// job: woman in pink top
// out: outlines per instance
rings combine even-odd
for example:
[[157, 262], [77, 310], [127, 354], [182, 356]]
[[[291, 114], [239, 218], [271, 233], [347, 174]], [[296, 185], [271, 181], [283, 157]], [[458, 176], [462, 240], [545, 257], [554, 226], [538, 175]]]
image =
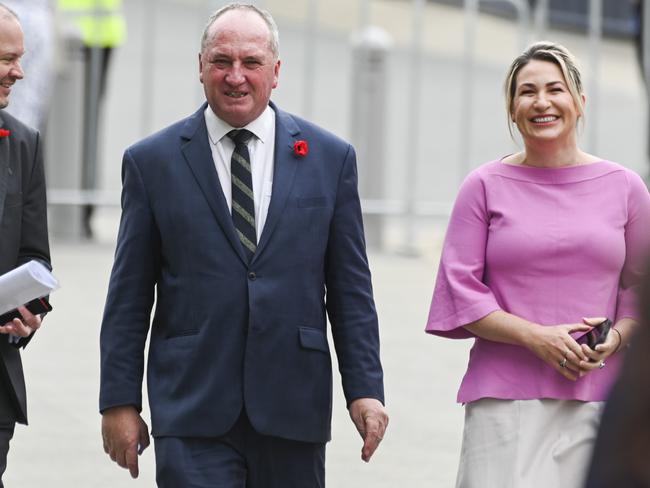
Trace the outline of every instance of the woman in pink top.
[[[460, 189], [448, 227], [426, 329], [430, 333], [451, 338], [474, 338], [468, 365], [457, 399], [466, 405], [465, 424], [457, 488], [482, 488], [581, 487], [603, 405], [637, 321], [635, 294], [650, 245], [650, 194], [640, 177], [623, 166], [584, 152], [578, 147], [577, 126], [584, 114], [584, 97], [580, 73], [571, 54], [559, 44], [541, 42], [532, 45], [512, 63], [504, 86], [510, 131], [514, 123], [525, 145], [522, 151], [488, 163], [469, 174]], [[607, 316], [615, 324], [604, 342], [592, 349], [578, 339]]]

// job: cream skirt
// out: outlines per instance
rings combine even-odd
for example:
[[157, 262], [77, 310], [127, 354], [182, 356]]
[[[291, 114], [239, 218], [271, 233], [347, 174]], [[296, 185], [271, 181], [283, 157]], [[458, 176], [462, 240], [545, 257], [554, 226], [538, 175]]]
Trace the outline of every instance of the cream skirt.
[[512, 400], [482, 399], [466, 405], [463, 439], [456, 488], [581, 488], [584, 482], [604, 402], [584, 402], [569, 400]]

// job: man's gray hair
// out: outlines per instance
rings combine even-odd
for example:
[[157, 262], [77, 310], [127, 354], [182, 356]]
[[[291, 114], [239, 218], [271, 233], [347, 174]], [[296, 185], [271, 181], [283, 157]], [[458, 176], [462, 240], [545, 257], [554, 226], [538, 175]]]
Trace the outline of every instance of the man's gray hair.
[[204, 29], [201, 41], [201, 54], [206, 50], [210, 35], [210, 29], [214, 22], [221, 16], [228, 11], [233, 10], [248, 10], [257, 13], [265, 22], [270, 32], [269, 47], [276, 61], [279, 56], [279, 32], [276, 24], [273, 18], [269, 12], [256, 6], [251, 4], [239, 3], [234, 2], [227, 5], [214, 12], [209, 19]]

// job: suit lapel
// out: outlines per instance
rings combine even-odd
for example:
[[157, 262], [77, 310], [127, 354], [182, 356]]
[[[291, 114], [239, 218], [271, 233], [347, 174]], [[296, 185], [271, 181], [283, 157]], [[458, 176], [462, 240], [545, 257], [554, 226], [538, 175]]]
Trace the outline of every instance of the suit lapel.
[[[10, 142], [8, 137], [0, 138], [0, 223], [2, 222], [4, 211], [4, 206], [8, 184], [8, 177], [10, 160], [9, 151]], [[0, 116], [0, 128], [4, 127], [4, 121]]]
[[270, 103], [276, 115], [276, 123], [274, 168], [272, 194], [267, 217], [253, 261], [261, 254], [268, 243], [275, 228], [284, 210], [294, 182], [296, 169], [300, 161], [293, 155], [293, 145], [295, 138], [300, 131], [297, 125], [291, 116], [277, 108], [274, 104]]
[[227, 203], [223, 194], [211, 153], [204, 115], [205, 103], [194, 115], [190, 117], [181, 132], [181, 136], [186, 142], [182, 144], [181, 149], [188, 164], [200, 188], [218, 222], [233, 248], [243, 262], [247, 262], [243, 249], [236, 234]]

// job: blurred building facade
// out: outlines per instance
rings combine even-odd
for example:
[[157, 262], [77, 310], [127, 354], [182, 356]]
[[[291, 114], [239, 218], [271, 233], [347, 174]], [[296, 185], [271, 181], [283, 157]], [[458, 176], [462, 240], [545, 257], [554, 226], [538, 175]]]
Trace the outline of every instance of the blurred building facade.
[[[603, 23], [603, 35], [595, 45], [583, 29], [558, 27], [553, 20], [556, 4], [571, 8], [581, 2], [549, 2], [549, 19], [543, 31], [533, 28], [532, 20], [480, 11], [490, 1], [479, 2], [479, 12], [473, 21], [462, 7], [445, 3], [421, 0], [266, 0], [254, 2], [272, 12], [279, 26], [282, 65], [279, 85], [272, 98], [283, 108], [312, 119], [347, 139], [354, 133], [352, 108], [357, 94], [353, 85], [355, 66], [351, 38], [368, 25], [382, 29], [392, 41], [387, 57], [386, 104], [386, 136], [373, 141], [384, 153], [382, 198], [386, 201], [386, 242], [390, 248], [404, 242], [405, 202], [410, 198], [415, 202], [410, 219], [416, 221], [417, 235], [410, 238], [424, 247], [430, 244], [429, 228], [445, 219], [459, 183], [468, 171], [482, 163], [518, 150], [518, 142], [509, 139], [502, 88], [505, 69], [526, 43], [544, 37], [563, 43], [581, 60], [587, 88], [587, 124], [581, 140], [584, 148], [646, 174], [647, 103], [632, 36], [610, 34]], [[122, 5], [127, 24], [142, 26], [116, 54], [106, 97], [105, 119], [99, 179], [103, 202], [113, 202], [99, 210], [109, 220], [118, 212], [122, 150], [136, 140], [194, 111], [204, 99], [198, 76], [199, 37], [210, 13], [227, 2], [211, 0], [130, 0]], [[373, 170], [373, 160], [360, 162], [360, 179]], [[603, 0], [603, 20], [610, 14], [609, 5], [619, 3]], [[412, 150], [405, 158], [405, 146]]]

